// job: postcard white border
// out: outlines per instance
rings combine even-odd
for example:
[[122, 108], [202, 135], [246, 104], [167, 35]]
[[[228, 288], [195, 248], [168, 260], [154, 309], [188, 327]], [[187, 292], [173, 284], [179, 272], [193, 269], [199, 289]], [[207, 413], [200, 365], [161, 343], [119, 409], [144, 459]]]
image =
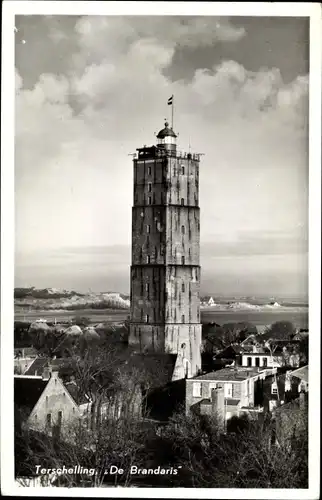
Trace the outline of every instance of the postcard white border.
[[[3, 1], [2, 35], [2, 57], [3, 63], [1, 132], [2, 130], [1, 209], [1, 374], [1, 476], [2, 493], [6, 495], [31, 496], [59, 496], [157, 498], [200, 498], [297, 499], [319, 499], [320, 455], [319, 451], [320, 431], [320, 354], [321, 255], [321, 51], [321, 6], [317, 3], [269, 3], [207, 2], [95, 2], [7, 1]], [[310, 127], [309, 150], [310, 165], [309, 172], [309, 276], [310, 382], [309, 429], [310, 443], [309, 466], [309, 490], [291, 489], [228, 489], [160, 488], [94, 488], [90, 489], [76, 488], [21, 488], [14, 483], [13, 428], [13, 358], [12, 354], [13, 338], [14, 238], [14, 91], [15, 87], [14, 60], [14, 15], [125, 15], [130, 15], [193, 15], [310, 17]]]

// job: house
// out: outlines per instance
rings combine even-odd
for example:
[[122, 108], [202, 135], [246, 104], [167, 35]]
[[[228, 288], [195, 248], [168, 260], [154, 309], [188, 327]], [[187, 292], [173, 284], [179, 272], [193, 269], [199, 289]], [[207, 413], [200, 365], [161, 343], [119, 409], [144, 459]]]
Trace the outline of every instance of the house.
[[296, 388], [299, 393], [303, 391], [307, 393], [309, 389], [308, 370], [308, 365], [305, 366], [297, 369], [290, 372], [289, 373], [289, 382], [287, 386], [287, 387], [291, 387], [290, 388], [285, 390], [291, 390], [292, 385], [295, 385]]
[[227, 363], [227, 364], [231, 364], [233, 363], [241, 365], [241, 354], [246, 351], [246, 348], [241, 345], [242, 344], [231, 344], [221, 351], [214, 356], [214, 360], [220, 360]]
[[296, 340], [301, 341], [308, 338], [309, 334], [309, 330], [307, 329], [299, 329], [293, 337], [293, 340]]
[[14, 397], [16, 417], [20, 422], [22, 426], [52, 434], [54, 430], [58, 432], [62, 431], [69, 424], [74, 422], [81, 417], [80, 401], [76, 402], [67, 388], [58, 376], [58, 371], [53, 371], [49, 377], [17, 375], [14, 376]]
[[16, 374], [24, 374], [29, 368], [34, 361], [37, 356], [37, 352], [34, 348], [30, 347], [28, 348], [15, 348], [14, 351], [14, 370]]
[[[248, 369], [236, 366], [230, 368], [226, 368], [194, 377], [190, 379], [186, 379], [186, 400], [185, 402], [186, 412], [195, 411], [201, 414], [210, 414], [214, 412], [214, 408], [216, 408], [216, 412], [223, 413], [225, 422], [234, 416], [240, 416], [244, 414], [255, 414], [264, 410], [261, 405], [262, 399], [262, 390], [263, 380], [277, 371], [273, 369], [260, 370], [259, 368]], [[213, 395], [213, 389], [221, 389]]]
[[264, 408], [272, 412], [280, 406], [291, 402], [298, 398], [301, 392], [308, 393], [308, 366], [291, 371], [292, 370], [287, 370], [286, 372], [277, 374], [265, 380], [263, 386], [263, 402]]
[[265, 345], [254, 345], [250, 348], [241, 354], [241, 363], [243, 367], [280, 368], [286, 366], [299, 367], [300, 363], [300, 354], [284, 345], [283, 347], [279, 345], [270, 348]]

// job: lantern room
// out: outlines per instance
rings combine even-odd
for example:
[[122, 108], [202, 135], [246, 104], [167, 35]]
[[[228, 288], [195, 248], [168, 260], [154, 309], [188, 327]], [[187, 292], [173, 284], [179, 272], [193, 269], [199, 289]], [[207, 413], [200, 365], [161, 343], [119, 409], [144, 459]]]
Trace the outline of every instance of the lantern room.
[[157, 146], [162, 149], [173, 152], [176, 152], [176, 140], [177, 136], [174, 132], [169, 126], [168, 122], [165, 122], [165, 126], [162, 130], [161, 129], [157, 135]]

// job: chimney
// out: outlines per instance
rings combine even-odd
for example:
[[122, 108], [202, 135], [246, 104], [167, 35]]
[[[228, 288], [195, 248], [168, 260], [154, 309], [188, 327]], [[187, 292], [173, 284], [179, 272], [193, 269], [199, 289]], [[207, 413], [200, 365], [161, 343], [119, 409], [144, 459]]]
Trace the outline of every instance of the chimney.
[[55, 368], [51, 367], [51, 378], [56, 379], [57, 379], [59, 378], [58, 373], [59, 375], [59, 370], [56, 366]]
[[50, 370], [48, 366], [45, 366], [43, 370], [42, 376], [42, 380], [47, 381], [45, 380], [49, 380], [50, 376]]
[[299, 396], [299, 400], [300, 408], [304, 408], [305, 406], [306, 400], [305, 396], [305, 392], [303, 391], [301, 391]]
[[218, 426], [219, 430], [223, 430], [224, 428], [225, 416], [225, 404], [224, 391], [224, 387], [216, 387], [218, 388], [212, 390], [211, 398], [212, 402], [212, 414], [217, 416], [218, 422]]

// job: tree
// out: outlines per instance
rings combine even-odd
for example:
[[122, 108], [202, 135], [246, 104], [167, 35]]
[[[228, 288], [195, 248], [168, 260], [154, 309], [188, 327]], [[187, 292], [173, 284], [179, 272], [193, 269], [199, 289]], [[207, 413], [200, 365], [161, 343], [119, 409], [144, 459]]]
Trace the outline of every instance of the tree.
[[294, 326], [291, 322], [287, 321], [279, 321], [274, 323], [269, 327], [266, 330], [263, 334], [262, 337], [263, 340], [268, 340], [272, 339], [277, 340], [290, 340], [296, 332], [296, 330]]
[[262, 488], [307, 488], [307, 470], [308, 460], [307, 453], [300, 450], [303, 443], [303, 450], [307, 449], [307, 437], [304, 433], [295, 435], [290, 447], [290, 441], [283, 441], [277, 446], [272, 443], [272, 436], [276, 425], [269, 415], [257, 420], [242, 419], [241, 424], [234, 423], [235, 431], [224, 434], [218, 432], [218, 426], [215, 418], [211, 416], [193, 415], [186, 418], [182, 414], [175, 417], [162, 435], [164, 442], [160, 447], [166, 447], [172, 451], [172, 461], [182, 467], [180, 474], [176, 476], [177, 486], [209, 487]]
[[78, 326], [83, 327], [89, 326], [90, 322], [90, 320], [88, 317], [82, 316], [75, 316], [72, 320], [72, 324], [74, 324]]

